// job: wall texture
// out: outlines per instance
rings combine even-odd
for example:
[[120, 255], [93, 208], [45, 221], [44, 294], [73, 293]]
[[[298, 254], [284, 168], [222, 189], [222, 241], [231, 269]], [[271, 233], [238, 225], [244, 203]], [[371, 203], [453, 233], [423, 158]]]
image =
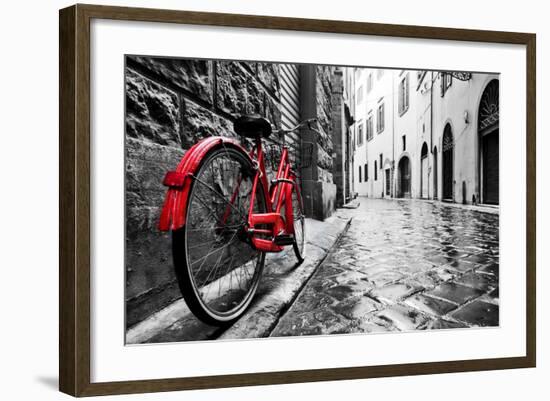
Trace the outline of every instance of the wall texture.
[[[169, 234], [159, 232], [156, 227], [165, 192], [161, 183], [165, 173], [175, 167], [187, 149], [204, 137], [214, 135], [235, 136], [231, 126], [236, 116], [249, 113], [262, 114], [277, 128], [281, 128], [284, 109], [281, 104], [281, 64], [266, 63], [178, 59], [129, 56], [126, 60], [126, 303], [126, 325], [131, 326], [181, 296], [173, 271]], [[335, 190], [332, 173], [333, 132], [332, 121], [332, 85], [333, 67], [300, 66], [300, 75], [311, 75], [313, 85], [306, 90], [300, 86], [298, 103], [313, 106], [309, 117], [319, 117], [322, 134], [311, 138], [314, 143], [313, 163], [308, 169], [310, 186], [304, 184], [304, 197], [310, 200], [311, 209], [307, 214], [321, 219], [329, 215], [334, 208]], [[301, 160], [301, 134], [288, 134], [287, 140], [294, 160]]]

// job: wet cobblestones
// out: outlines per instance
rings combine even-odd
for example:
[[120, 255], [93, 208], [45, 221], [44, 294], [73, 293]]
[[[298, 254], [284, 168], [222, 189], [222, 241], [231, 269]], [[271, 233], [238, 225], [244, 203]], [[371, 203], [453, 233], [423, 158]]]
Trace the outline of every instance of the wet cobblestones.
[[499, 279], [498, 214], [486, 213], [440, 203], [416, 200], [383, 200], [360, 198], [360, 207], [346, 211], [353, 219], [348, 231], [343, 235], [335, 249], [318, 269], [286, 314], [280, 320], [270, 336], [286, 336], [343, 333], [363, 333], [386, 331], [404, 331], [420, 329], [443, 329], [499, 325], [498, 283]]

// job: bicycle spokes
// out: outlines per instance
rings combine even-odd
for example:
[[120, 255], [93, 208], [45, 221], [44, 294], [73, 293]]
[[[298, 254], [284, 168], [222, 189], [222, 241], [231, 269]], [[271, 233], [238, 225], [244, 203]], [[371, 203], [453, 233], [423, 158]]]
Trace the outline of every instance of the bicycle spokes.
[[162, 214], [160, 230], [172, 229], [174, 262], [179, 284], [186, 302], [195, 315], [205, 322], [216, 324], [227, 323], [239, 317], [248, 306], [256, 290], [265, 261], [265, 252], [281, 252], [285, 246], [292, 245], [299, 261], [303, 260], [304, 240], [304, 214], [296, 178], [296, 172], [292, 169], [287, 148], [282, 146], [279, 163], [270, 189], [268, 185], [261, 136], [254, 134], [255, 146], [248, 152], [233, 139], [221, 137], [206, 138], [191, 148], [181, 161], [177, 170], [168, 174], [165, 183], [170, 189], [167, 195]]
[[[249, 166], [233, 154], [226, 151], [222, 151], [203, 165], [197, 174], [193, 176], [193, 190], [190, 196], [188, 208], [186, 253], [189, 271], [200, 300], [208, 308], [218, 313], [227, 313], [239, 306], [246, 297], [256, 277], [257, 264], [264, 256], [247, 241], [247, 217], [252, 197], [253, 180], [250, 174], [243, 173]], [[254, 210], [263, 211], [260, 205], [256, 202]]]

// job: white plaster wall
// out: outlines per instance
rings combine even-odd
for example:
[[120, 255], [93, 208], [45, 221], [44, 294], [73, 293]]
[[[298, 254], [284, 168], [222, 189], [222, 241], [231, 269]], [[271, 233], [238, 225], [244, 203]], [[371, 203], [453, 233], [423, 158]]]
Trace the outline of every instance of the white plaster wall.
[[[454, 202], [462, 203], [463, 199], [462, 188], [462, 183], [466, 182], [466, 201], [470, 203], [474, 192], [479, 200], [480, 191], [479, 184], [479, 144], [477, 126], [477, 118], [480, 99], [486, 85], [493, 79], [499, 79], [497, 74], [473, 74], [472, 79], [465, 82], [455, 79], [443, 98], [440, 94], [440, 77], [435, 81], [434, 102], [434, 140], [438, 148], [438, 169], [439, 187], [441, 192], [443, 183], [442, 174], [442, 143], [444, 129], [447, 123], [451, 125], [454, 142]], [[466, 123], [465, 112], [469, 116]]]

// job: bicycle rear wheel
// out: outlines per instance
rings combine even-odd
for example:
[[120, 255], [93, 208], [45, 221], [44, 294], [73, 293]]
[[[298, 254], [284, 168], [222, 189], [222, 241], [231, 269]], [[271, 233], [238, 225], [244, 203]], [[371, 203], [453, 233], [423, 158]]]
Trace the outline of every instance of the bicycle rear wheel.
[[[216, 325], [228, 324], [239, 318], [249, 305], [256, 291], [265, 262], [265, 253], [256, 250], [249, 241], [246, 231], [247, 218], [251, 200], [255, 171], [247, 155], [237, 149], [224, 147], [209, 152], [202, 161], [194, 177], [190, 188], [185, 226], [173, 232], [173, 250], [175, 270], [183, 297], [191, 310], [199, 319], [206, 323]], [[266, 199], [262, 186], [258, 185], [256, 189], [254, 211], [258, 213], [266, 213]]]

